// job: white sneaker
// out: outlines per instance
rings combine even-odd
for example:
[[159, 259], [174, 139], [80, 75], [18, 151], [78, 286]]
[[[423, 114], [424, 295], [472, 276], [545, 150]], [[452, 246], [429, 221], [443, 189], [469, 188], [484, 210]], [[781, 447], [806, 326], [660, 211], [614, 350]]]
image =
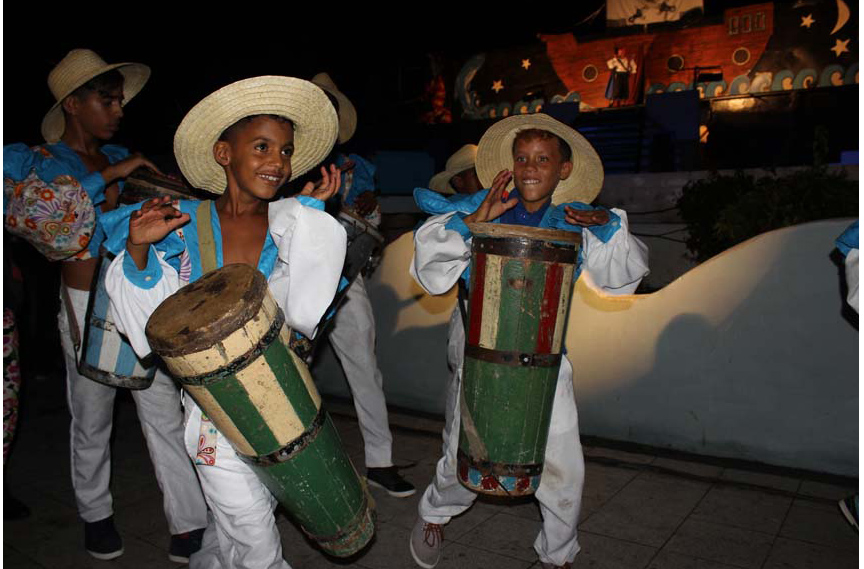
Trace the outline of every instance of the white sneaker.
[[412, 531], [409, 542], [410, 550], [414, 561], [421, 567], [425, 569], [432, 569], [437, 565], [440, 560], [443, 543], [443, 526], [438, 524], [429, 523], [425, 522], [422, 518], [418, 518]]

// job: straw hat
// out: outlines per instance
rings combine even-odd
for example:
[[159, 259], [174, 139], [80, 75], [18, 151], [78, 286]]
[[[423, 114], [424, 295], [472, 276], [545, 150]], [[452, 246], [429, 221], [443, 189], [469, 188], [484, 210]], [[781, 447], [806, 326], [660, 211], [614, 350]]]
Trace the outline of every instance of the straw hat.
[[434, 175], [429, 182], [429, 188], [441, 193], [451, 194], [456, 193], [456, 189], [450, 184], [450, 179], [457, 174], [474, 167], [477, 153], [477, 145], [471, 144], [466, 144], [449, 157], [445, 165], [445, 170]]
[[213, 147], [224, 130], [244, 117], [261, 114], [271, 114], [288, 118], [293, 122], [295, 151], [291, 159], [292, 179], [304, 174], [318, 164], [330, 153], [337, 137], [338, 121], [335, 110], [324, 92], [309, 81], [291, 77], [273, 76], [261, 76], [234, 82], [210, 94], [193, 107], [183, 119], [174, 136], [174, 153], [181, 170], [192, 186], [220, 194], [224, 193], [227, 183], [223, 167], [217, 163], [213, 155]]
[[326, 72], [322, 72], [313, 77], [312, 82], [317, 85], [336, 98], [338, 102], [339, 132], [338, 141], [341, 145], [348, 141], [352, 137], [356, 130], [357, 124], [357, 114], [356, 109], [349, 99], [341, 92], [337, 88], [334, 82]]
[[[546, 114], [537, 113], [526, 115], [516, 115], [500, 120], [487, 129], [479, 142], [475, 167], [480, 181], [484, 187], [490, 187], [495, 177], [500, 171], [513, 169], [513, 143], [517, 133], [527, 129], [539, 129], [549, 131], [559, 136], [571, 146], [573, 169], [568, 178], [559, 182], [552, 196], [552, 203], [556, 205], [575, 201], [590, 204], [600, 192], [604, 178], [603, 165], [597, 153], [588, 141], [575, 130]], [[508, 191], [514, 186], [512, 180], [508, 185]]]
[[144, 64], [126, 62], [108, 65], [99, 55], [88, 49], [73, 49], [50, 72], [48, 78], [48, 86], [57, 101], [46, 114], [42, 121], [41, 132], [45, 140], [50, 143], [57, 142], [65, 131], [65, 119], [61, 105], [63, 100], [88, 81], [106, 72], [116, 69], [124, 76], [123, 101], [124, 105], [140, 91], [150, 76], [150, 68]]

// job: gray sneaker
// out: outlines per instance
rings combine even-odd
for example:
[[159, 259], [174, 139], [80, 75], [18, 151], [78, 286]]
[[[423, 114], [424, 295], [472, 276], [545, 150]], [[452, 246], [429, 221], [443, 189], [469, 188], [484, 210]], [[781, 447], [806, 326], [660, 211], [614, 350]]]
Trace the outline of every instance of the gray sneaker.
[[418, 518], [412, 531], [409, 542], [411, 554], [415, 562], [421, 567], [425, 569], [433, 569], [438, 563], [440, 559], [443, 546], [443, 526], [438, 524], [429, 523], [425, 522], [422, 518]]

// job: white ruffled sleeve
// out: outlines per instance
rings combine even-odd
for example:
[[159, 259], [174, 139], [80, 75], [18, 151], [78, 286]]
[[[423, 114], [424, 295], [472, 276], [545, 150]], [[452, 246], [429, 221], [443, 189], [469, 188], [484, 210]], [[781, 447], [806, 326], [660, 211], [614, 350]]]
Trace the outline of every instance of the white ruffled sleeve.
[[448, 223], [456, 213], [448, 213], [431, 217], [415, 232], [414, 239], [415, 247], [410, 272], [419, 285], [431, 295], [445, 294], [457, 281], [469, 264], [471, 259], [470, 245], [459, 231], [447, 228]]
[[593, 282], [607, 293], [616, 294], [633, 294], [644, 276], [648, 275], [648, 247], [630, 233], [626, 211], [618, 209], [611, 210], [620, 217], [620, 227], [605, 244], [589, 230], [582, 230], [583, 244], [583, 269], [588, 271]]
[[309, 338], [313, 338], [317, 331], [317, 326], [336, 293], [346, 254], [346, 231], [332, 216], [324, 212], [301, 204], [297, 199], [290, 198], [271, 203], [268, 212], [270, 233], [278, 249], [278, 259], [268, 281], [270, 290], [285, 314], [287, 324]]
[[858, 293], [859, 287], [858, 270], [859, 260], [859, 250], [856, 248], [850, 250], [846, 256], [844, 263], [848, 289], [847, 301], [857, 313], [859, 310]]
[[[118, 254], [111, 264], [106, 274], [106, 289], [110, 299], [110, 314], [119, 331], [126, 335], [136, 354], [142, 358], [150, 354], [151, 350], [145, 334], [145, 329], [148, 319], [163, 300], [178, 290], [182, 285], [177, 271], [163, 259], [164, 252], [158, 252], [151, 246], [148, 258], [148, 267], [143, 271], [138, 271], [132, 259], [127, 254], [125, 250]], [[139, 286], [132, 280], [141, 280], [147, 284], [146, 288]]]

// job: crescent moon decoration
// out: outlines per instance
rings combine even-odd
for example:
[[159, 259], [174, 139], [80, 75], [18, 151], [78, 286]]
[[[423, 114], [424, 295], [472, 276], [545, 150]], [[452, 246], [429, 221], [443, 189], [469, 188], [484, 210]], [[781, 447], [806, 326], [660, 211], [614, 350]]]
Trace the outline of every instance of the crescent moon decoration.
[[834, 28], [829, 35], [832, 35], [838, 31], [846, 24], [850, 17], [850, 10], [847, 4], [842, 0], [836, 0], [837, 4], [838, 13], [838, 17], [837, 22]]
[[455, 86], [456, 94], [461, 103], [466, 114], [475, 118], [480, 116], [479, 112], [470, 88], [473, 78], [485, 62], [485, 54], [478, 54], [469, 59], [465, 64], [457, 77]]

